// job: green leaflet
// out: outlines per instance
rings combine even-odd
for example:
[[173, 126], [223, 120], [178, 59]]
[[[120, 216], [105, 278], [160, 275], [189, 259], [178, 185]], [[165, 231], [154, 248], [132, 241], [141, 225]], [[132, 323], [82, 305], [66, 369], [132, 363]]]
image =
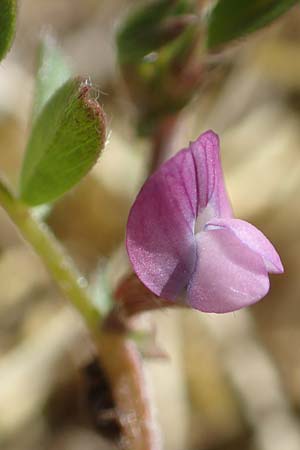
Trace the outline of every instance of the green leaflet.
[[212, 10], [208, 17], [207, 44], [207, 49], [212, 49], [233, 40], [255, 31], [269, 24], [296, 4], [299, 0], [218, 0]]
[[4, 58], [11, 46], [14, 38], [16, 25], [16, 0], [0, 0], [0, 61]]
[[21, 174], [20, 187], [20, 197], [26, 203], [32, 206], [50, 202], [58, 198], [71, 188], [84, 177], [95, 163], [105, 143], [106, 136], [105, 127], [105, 116], [99, 104], [88, 96], [92, 86], [85, 80], [76, 78], [68, 81], [56, 91], [47, 103], [34, 123], [27, 147]]
[[45, 35], [40, 44], [38, 52], [38, 69], [37, 73], [33, 109], [33, 122], [39, 114], [46, 103], [56, 90], [71, 77], [71, 72], [65, 61], [64, 56], [57, 45], [54, 39], [49, 35]]
[[148, 4], [142, 5], [127, 18], [117, 34], [117, 44], [120, 64], [138, 62], [147, 55], [174, 40], [189, 25], [186, 22], [186, 15], [192, 12], [191, 4], [189, 0], [156, 0]]

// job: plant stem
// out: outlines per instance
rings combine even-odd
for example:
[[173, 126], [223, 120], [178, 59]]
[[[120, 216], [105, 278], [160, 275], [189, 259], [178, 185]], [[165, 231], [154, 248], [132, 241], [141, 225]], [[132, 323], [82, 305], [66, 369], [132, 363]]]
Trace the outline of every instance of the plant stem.
[[175, 127], [177, 122], [177, 115], [167, 116], [161, 121], [152, 137], [152, 155], [149, 170], [150, 174], [154, 172], [164, 160], [168, 149], [170, 145]]
[[123, 431], [120, 447], [125, 450], [161, 450], [161, 445], [159, 431], [155, 423], [146, 387], [144, 370], [142, 360], [134, 342], [129, 339], [126, 339], [121, 335], [110, 333], [105, 333], [100, 338], [98, 348], [98, 352], [105, 372], [111, 384], [113, 397], [116, 399], [116, 408], [119, 421]]
[[63, 248], [58, 242], [47, 226], [36, 219], [30, 210], [14, 196], [0, 179], [0, 205], [3, 207], [26, 241], [31, 244], [37, 254], [41, 257], [63, 294], [69, 299], [85, 320], [90, 329], [95, 330], [99, 327], [102, 319], [101, 314], [93, 305], [86, 289], [87, 283], [83, 276], [77, 270]]
[[0, 178], [0, 204], [5, 210], [24, 238], [34, 249], [41, 258], [59, 287], [63, 293], [77, 309], [86, 322], [94, 337], [97, 347], [98, 355], [106, 373], [111, 387], [116, 407], [117, 414], [122, 428], [122, 449], [127, 450], [160, 450], [160, 445], [157, 437], [157, 431], [154, 425], [146, 391], [142, 362], [135, 344], [128, 339], [124, 334], [116, 334], [103, 330], [101, 326], [103, 318], [100, 311], [95, 308], [86, 289], [87, 283], [83, 277], [74, 266], [72, 261], [46, 225], [38, 220], [29, 209], [10, 192], [5, 183]]

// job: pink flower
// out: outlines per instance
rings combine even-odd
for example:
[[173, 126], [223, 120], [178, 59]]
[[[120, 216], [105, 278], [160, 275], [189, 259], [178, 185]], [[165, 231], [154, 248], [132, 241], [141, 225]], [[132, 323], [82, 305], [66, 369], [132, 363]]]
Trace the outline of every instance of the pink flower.
[[251, 224], [233, 217], [229, 200], [225, 189], [220, 159], [218, 135], [208, 130], [187, 148], [182, 150], [160, 167], [145, 183], [138, 195], [130, 212], [127, 228], [127, 249], [130, 260], [137, 275], [150, 291], [159, 296], [172, 301], [184, 301], [191, 307], [202, 311], [220, 313], [230, 312], [255, 303], [267, 294], [269, 287], [268, 273], [283, 273], [283, 267], [279, 256], [273, 246], [263, 234]]

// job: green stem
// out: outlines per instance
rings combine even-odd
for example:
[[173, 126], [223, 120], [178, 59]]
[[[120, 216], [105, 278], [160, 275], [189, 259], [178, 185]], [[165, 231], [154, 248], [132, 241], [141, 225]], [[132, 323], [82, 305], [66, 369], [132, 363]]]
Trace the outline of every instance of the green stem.
[[30, 209], [17, 199], [0, 179], [0, 204], [6, 211], [26, 241], [31, 244], [51, 273], [53, 278], [64, 294], [78, 310], [91, 330], [98, 348], [98, 354], [109, 380], [116, 405], [116, 409], [123, 432], [122, 447], [127, 450], [161, 450], [156, 428], [153, 424], [152, 412], [145, 391], [142, 362], [138, 352], [133, 343], [122, 334], [119, 335], [101, 330], [100, 326], [103, 318], [99, 311], [95, 309], [85, 287], [86, 281], [73, 265], [71, 259], [66, 255], [65, 251], [45, 224], [37, 220]]
[[72, 303], [77, 309], [85, 320], [91, 330], [96, 330], [99, 326], [102, 318], [100, 312], [94, 307], [91, 299], [86, 289], [87, 282], [74, 266], [71, 259], [67, 256], [65, 251], [48, 228], [46, 224], [42, 223], [34, 217], [31, 210], [18, 200], [10, 191], [1, 179], [0, 182], [0, 204], [5, 210], [24, 238], [33, 247], [36, 252], [42, 259], [45, 264], [63, 293]]

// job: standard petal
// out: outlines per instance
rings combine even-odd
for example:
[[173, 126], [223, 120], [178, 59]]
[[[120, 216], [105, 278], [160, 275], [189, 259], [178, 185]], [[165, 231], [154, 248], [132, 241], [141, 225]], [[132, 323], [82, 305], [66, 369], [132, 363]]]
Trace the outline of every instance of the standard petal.
[[186, 288], [194, 268], [196, 257], [194, 230], [197, 206], [197, 190], [193, 159], [190, 151], [183, 150], [164, 164], [146, 181], [130, 211], [127, 227], [127, 235], [126, 240], [128, 254], [134, 269], [141, 281], [155, 294], [171, 300], [176, 300], [177, 296]]
[[193, 157], [195, 169], [197, 185], [197, 194], [198, 198], [197, 213], [200, 223], [197, 227], [199, 231], [204, 224], [201, 215], [203, 212], [207, 219], [206, 209], [211, 212], [210, 217], [232, 217], [232, 211], [225, 187], [224, 182], [220, 158], [219, 139], [217, 135], [212, 131], [207, 131], [201, 135], [197, 140], [191, 143], [189, 149]]
[[187, 300], [190, 306], [196, 309], [207, 312], [222, 313], [234, 311], [256, 302], [266, 295], [269, 289], [269, 281], [266, 267], [261, 256], [239, 240], [231, 231], [224, 229], [214, 229], [199, 233], [196, 238], [197, 242], [197, 253], [198, 257], [194, 273], [189, 284], [187, 294]]
[[233, 232], [238, 239], [240, 240], [252, 250], [259, 254], [264, 260], [268, 272], [273, 273], [283, 273], [284, 270], [279, 255], [269, 240], [264, 235], [264, 234], [251, 224], [245, 221], [237, 219], [213, 219], [207, 223], [205, 228], [208, 230], [212, 228], [219, 228], [227, 229]]

